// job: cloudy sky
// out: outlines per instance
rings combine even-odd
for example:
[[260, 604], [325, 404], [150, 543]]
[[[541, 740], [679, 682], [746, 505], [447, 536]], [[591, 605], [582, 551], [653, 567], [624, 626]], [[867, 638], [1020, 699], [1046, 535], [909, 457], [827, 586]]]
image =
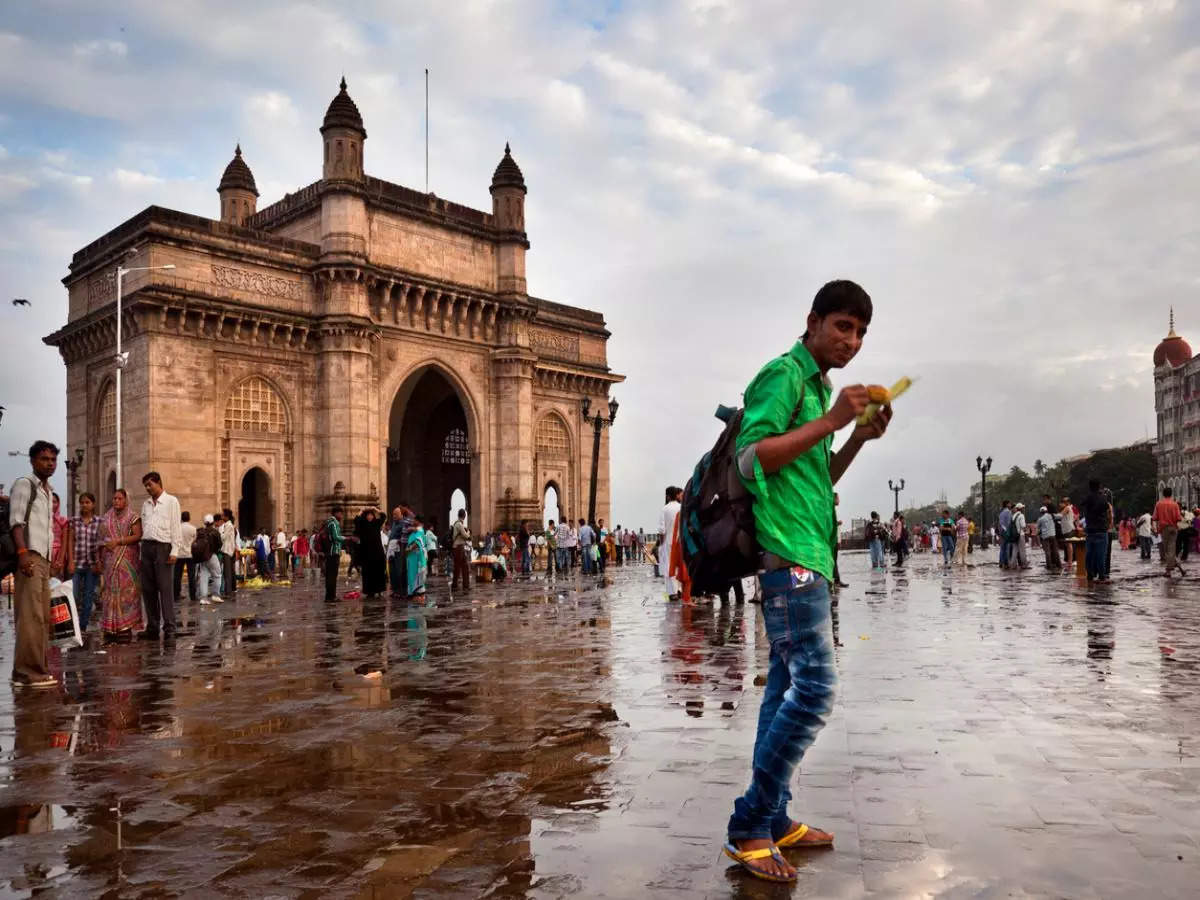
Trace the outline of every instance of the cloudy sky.
[[[760, 364], [798, 336], [814, 290], [833, 277], [854, 278], [875, 298], [875, 318], [862, 354], [834, 383], [917, 377], [886, 440], [868, 448], [841, 484], [844, 517], [891, 507], [887, 479], [905, 477], [913, 502], [966, 493], [978, 453], [993, 455], [998, 470], [1140, 439], [1155, 428], [1150, 356], [1174, 303], [1181, 333], [1200, 340], [1195, 199], [1200, 180], [1200, 7], [1167, 0], [1081, 0], [797, 3], [793, 0], [580, 0], [430, 3], [48, 2], [7, 6], [0, 27], [0, 374], [3, 451], [22, 450], [37, 436], [64, 436], [64, 369], [40, 338], [66, 321], [65, 276], [71, 253], [151, 203], [214, 216], [219, 174], [239, 139], [266, 204], [320, 176], [320, 119], [344, 71], [367, 125], [366, 168], [374, 176], [423, 187], [423, 69], [432, 69], [432, 191], [455, 201], [489, 209], [489, 177], [508, 139], [528, 181], [529, 287], [535, 295], [604, 311], [611, 330], [610, 363], [627, 377], [613, 439], [614, 519], [649, 526], [656, 518], [665, 482], [681, 482], [717, 434], [716, 403], [734, 403]], [[0, 480], [9, 484], [24, 462], [0, 455]], [[12, 308], [9, 297], [30, 297], [33, 308]]]

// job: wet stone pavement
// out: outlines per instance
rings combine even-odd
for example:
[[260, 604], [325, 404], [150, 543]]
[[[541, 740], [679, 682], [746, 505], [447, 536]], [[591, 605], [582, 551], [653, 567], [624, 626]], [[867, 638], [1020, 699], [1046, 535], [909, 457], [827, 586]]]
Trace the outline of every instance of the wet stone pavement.
[[[790, 888], [748, 880], [718, 854], [732, 798], [745, 787], [767, 649], [756, 605], [668, 606], [646, 567], [610, 570], [610, 585], [580, 579], [479, 586], [453, 601], [439, 578], [428, 606], [344, 599], [325, 607], [316, 584], [241, 593], [237, 604], [183, 608], [184, 633], [171, 648], [141, 644], [67, 653], [62, 691], [12, 693], [6, 678], [0, 688], [0, 895], [97, 896], [364, 897], [1195, 897], [1200, 877], [1200, 579], [1167, 583], [1131, 553], [1117, 554], [1113, 584], [1090, 593], [1072, 577], [980, 566], [946, 575], [929, 555], [914, 557], [902, 573], [869, 574], [863, 554], [846, 554], [838, 620], [840, 689], [836, 710], [802, 766], [793, 813], [838, 835], [834, 851], [788, 851], [801, 876]], [[0, 659], [7, 675], [12, 649], [11, 617], [0, 616]]]

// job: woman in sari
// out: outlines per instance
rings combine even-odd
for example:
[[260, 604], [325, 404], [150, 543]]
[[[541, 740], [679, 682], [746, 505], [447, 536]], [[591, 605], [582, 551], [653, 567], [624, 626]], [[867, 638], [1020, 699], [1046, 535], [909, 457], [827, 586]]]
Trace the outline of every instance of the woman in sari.
[[70, 528], [70, 520], [60, 513], [60, 499], [57, 493], [53, 493], [52, 498], [53, 507], [52, 522], [52, 531], [51, 576], [60, 579], [65, 579], [69, 564], [69, 558], [73, 545], [73, 538]]
[[138, 546], [142, 533], [140, 516], [130, 508], [126, 491], [118, 488], [114, 493], [111, 507], [101, 520], [99, 534], [102, 545], [103, 582], [100, 594], [102, 606], [101, 625], [106, 641], [132, 638], [135, 633], [145, 630], [145, 619], [138, 566]]
[[410, 597], [423, 596], [426, 590], [427, 566], [426, 546], [423, 517], [415, 516], [415, 527], [408, 537], [405, 546], [405, 553], [408, 593]]

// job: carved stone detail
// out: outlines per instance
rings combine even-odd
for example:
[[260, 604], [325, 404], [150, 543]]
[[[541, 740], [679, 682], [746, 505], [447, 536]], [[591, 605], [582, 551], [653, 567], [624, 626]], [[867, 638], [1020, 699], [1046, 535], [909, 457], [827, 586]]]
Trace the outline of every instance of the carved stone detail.
[[211, 264], [212, 282], [218, 286], [297, 301], [303, 299], [303, 283], [267, 274]]

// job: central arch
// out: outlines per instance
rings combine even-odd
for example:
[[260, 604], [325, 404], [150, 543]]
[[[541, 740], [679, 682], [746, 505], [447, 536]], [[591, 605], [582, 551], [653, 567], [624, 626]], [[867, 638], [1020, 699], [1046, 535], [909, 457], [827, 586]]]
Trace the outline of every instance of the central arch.
[[469, 516], [475, 517], [480, 512], [476, 486], [478, 480], [475, 432], [472, 418], [454, 382], [439, 367], [430, 364], [413, 371], [399, 387], [390, 412], [387, 458], [387, 498], [389, 510], [404, 500], [418, 513], [435, 518], [440, 533], [450, 524], [442, 520], [456, 489], [466, 497]]
[[271, 498], [271, 480], [269, 474], [260, 467], [256, 466], [249, 469], [244, 475], [241, 482], [241, 495], [238, 502], [237, 519], [243, 536], [253, 536], [263, 529], [272, 534], [275, 527], [273, 504]]

